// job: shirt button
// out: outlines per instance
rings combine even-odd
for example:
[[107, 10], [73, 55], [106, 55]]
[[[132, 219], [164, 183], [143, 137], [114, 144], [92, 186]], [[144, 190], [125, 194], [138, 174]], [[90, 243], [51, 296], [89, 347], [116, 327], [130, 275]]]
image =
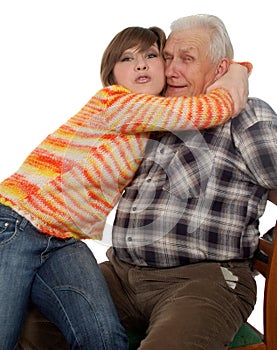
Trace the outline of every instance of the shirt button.
[[164, 154], [164, 148], [162, 148], [161, 150], [160, 148], [160, 153], [163, 154]]
[[149, 183], [150, 183], [152, 179], [150, 178], [149, 177], [146, 181]]
[[136, 211], [136, 209], [138, 208], [134, 207], [133, 206], [132, 211]]
[[131, 242], [132, 241], [132, 237], [128, 237], [127, 240], [127, 241]]

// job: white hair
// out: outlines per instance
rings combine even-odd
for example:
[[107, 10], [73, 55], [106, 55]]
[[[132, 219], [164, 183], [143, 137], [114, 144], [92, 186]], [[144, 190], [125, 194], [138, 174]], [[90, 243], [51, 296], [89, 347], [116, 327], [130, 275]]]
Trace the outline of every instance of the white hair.
[[220, 59], [225, 58], [229, 59], [231, 61], [234, 57], [234, 53], [232, 44], [228, 33], [224, 24], [221, 19], [215, 16], [206, 14], [198, 14], [196, 15], [188, 16], [180, 18], [174, 21], [171, 25], [171, 33], [188, 29], [199, 28], [203, 28], [210, 32], [210, 44], [208, 53], [209, 57], [213, 63], [217, 63]]

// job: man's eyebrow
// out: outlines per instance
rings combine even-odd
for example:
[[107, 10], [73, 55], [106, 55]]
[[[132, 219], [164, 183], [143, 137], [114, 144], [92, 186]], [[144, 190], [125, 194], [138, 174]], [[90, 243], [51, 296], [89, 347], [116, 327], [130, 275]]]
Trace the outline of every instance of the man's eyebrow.
[[190, 47], [182, 49], [180, 49], [180, 52], [183, 53], [187, 53], [192, 51], [195, 50], [195, 47], [191, 46]]
[[[182, 54], [186, 54], [196, 49], [194, 48], [196, 47], [191, 46], [190, 47], [181, 49], [179, 49], [179, 52]], [[165, 50], [164, 49], [164, 54], [172, 55], [169, 53], [171, 52], [169, 52]]]

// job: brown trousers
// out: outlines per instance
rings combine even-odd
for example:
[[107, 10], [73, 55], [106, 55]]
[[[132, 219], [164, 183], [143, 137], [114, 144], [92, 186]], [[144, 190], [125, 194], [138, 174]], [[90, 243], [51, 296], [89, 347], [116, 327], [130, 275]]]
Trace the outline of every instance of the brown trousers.
[[256, 300], [256, 285], [248, 262], [235, 262], [221, 263], [207, 262], [166, 269], [159, 269], [133, 266], [122, 262], [115, 258], [110, 248], [108, 252], [109, 261], [99, 264], [107, 282], [121, 321], [126, 330], [137, 328], [145, 328], [147, 333], [146, 338], [141, 343], [139, 350], [220, 350], [227, 349], [237, 331], [246, 320], [252, 311]]
[[[108, 253], [109, 261], [99, 264], [105, 277], [122, 323], [127, 330], [134, 329], [145, 329], [147, 333], [138, 350], [220, 350], [227, 349], [237, 331], [250, 314], [253, 309], [256, 299], [256, 285], [249, 266], [248, 262], [213, 263], [207, 262], [166, 269], [159, 269], [133, 266], [115, 259], [110, 250]], [[60, 332], [37, 312], [33, 310], [29, 315], [20, 341], [17, 350], [69, 350]]]
[[30, 308], [22, 335], [18, 344], [15, 350], [68, 350], [71, 348], [67, 344], [65, 339], [63, 335], [57, 327], [47, 319], [37, 310], [33, 308]]

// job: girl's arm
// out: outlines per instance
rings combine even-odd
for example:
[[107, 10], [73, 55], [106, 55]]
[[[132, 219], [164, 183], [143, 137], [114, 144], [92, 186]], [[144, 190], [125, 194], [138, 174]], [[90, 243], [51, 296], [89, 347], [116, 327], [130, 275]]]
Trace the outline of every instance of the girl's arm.
[[207, 94], [190, 97], [164, 97], [142, 94], [135, 94], [120, 86], [115, 85], [102, 89], [96, 96], [105, 103], [106, 109], [103, 116], [111, 129], [119, 131], [123, 133], [135, 133], [157, 131], [163, 131], [195, 129], [200, 129], [212, 127], [219, 125], [225, 122], [233, 116], [233, 101], [228, 91], [224, 89], [216, 89]]

